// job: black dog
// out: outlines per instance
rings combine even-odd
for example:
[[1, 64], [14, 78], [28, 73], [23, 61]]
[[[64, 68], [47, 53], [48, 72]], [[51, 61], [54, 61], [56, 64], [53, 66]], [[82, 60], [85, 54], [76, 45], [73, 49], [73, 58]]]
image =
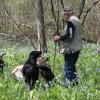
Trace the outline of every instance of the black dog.
[[3, 72], [4, 64], [5, 66], [3, 59], [3, 57], [5, 54], [6, 53], [0, 55], [0, 72]]
[[25, 79], [25, 83], [29, 85], [29, 89], [32, 90], [35, 84], [38, 79], [39, 73], [39, 68], [37, 68], [37, 58], [41, 56], [42, 52], [40, 51], [34, 51], [30, 52], [28, 59], [24, 65], [22, 71], [22, 73]]

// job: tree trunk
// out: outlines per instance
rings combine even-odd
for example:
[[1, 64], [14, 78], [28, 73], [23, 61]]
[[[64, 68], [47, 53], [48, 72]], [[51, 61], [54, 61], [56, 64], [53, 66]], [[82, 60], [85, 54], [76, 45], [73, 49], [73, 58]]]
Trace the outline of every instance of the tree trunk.
[[39, 48], [42, 52], [44, 55], [44, 52], [47, 52], [47, 46], [46, 42], [45, 31], [44, 20], [44, 16], [43, 7], [42, 0], [36, 0], [36, 8], [37, 22], [37, 26], [38, 40], [40, 45]]

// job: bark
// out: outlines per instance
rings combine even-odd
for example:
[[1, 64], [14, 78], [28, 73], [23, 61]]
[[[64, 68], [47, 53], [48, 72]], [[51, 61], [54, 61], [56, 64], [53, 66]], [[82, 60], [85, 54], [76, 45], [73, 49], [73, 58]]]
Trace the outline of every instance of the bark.
[[45, 29], [44, 22], [44, 18], [43, 5], [42, 0], [36, 0], [36, 7], [37, 11], [36, 9], [37, 21], [37, 30], [38, 36], [38, 40], [40, 44], [40, 47], [39, 47], [43, 54], [47, 52], [47, 47], [45, 33]]

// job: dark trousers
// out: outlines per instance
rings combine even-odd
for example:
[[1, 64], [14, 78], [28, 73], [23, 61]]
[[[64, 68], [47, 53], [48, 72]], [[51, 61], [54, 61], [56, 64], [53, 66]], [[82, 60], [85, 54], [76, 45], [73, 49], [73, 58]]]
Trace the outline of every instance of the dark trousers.
[[66, 80], [66, 77], [69, 81], [73, 81], [77, 79], [76, 67], [75, 64], [79, 56], [80, 50], [79, 51], [69, 54], [65, 54], [64, 57], [65, 62], [64, 67], [64, 76]]

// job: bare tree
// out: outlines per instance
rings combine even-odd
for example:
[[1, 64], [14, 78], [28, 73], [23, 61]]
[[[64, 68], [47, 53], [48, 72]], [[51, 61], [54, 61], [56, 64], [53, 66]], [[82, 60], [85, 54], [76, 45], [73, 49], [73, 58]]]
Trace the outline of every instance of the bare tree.
[[[43, 5], [42, 0], [35, 0], [36, 7], [36, 11], [37, 21], [37, 28], [38, 36], [38, 40], [40, 44], [40, 49], [44, 55], [45, 52], [47, 52], [47, 47], [45, 35], [45, 29], [44, 22], [44, 18]], [[33, 0], [33, 1], [34, 1], [34, 0]]]

